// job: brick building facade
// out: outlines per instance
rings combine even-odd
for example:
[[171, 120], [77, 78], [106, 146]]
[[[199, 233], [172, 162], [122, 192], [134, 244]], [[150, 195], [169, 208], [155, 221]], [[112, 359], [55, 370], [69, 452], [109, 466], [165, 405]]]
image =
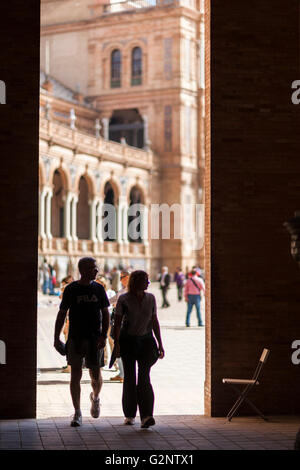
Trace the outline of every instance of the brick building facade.
[[[127, 170], [123, 161], [118, 169], [107, 160], [99, 163], [97, 170], [101, 176], [101, 181], [107, 179], [105, 172], [114, 171], [115, 184], [121, 186], [121, 179], [126, 191], [133, 182], [124, 180], [138, 178], [144, 190], [148, 204], [176, 204], [194, 206], [203, 202], [204, 148], [204, 35], [202, 7], [198, 1], [165, 2], [151, 1], [124, 2], [107, 4], [100, 2], [80, 1], [75, 8], [69, 0], [44, 0], [41, 4], [42, 9], [41, 22], [41, 67], [66, 86], [77, 91], [98, 114], [101, 136], [110, 148], [108, 152], [112, 159], [121, 149], [110, 141], [126, 143], [133, 160], [141, 164], [148, 154], [152, 156], [151, 170], [148, 163], [148, 171], [137, 171], [133, 162]], [[172, 271], [180, 264], [184, 270], [196, 264], [204, 265], [204, 250], [193, 249], [193, 243], [184, 232], [180, 240], [173, 238], [171, 230], [171, 239], [150, 240], [145, 265], [154, 276], [165, 263]], [[196, 229], [196, 214], [183, 214], [182, 224], [193, 233]], [[124, 264], [128, 259], [127, 254], [111, 248]], [[98, 253], [101, 261], [108, 257], [101, 249]], [[100, 190], [96, 197], [103, 197]], [[141, 149], [138, 154], [133, 147]]]
[[[139, 268], [150, 271], [150, 244], [147, 230], [142, 238], [128, 239], [128, 212], [136, 200], [147, 208], [150, 206], [151, 176], [153, 169], [153, 154], [150, 149], [145, 150], [107, 140], [100, 135], [99, 111], [82, 97], [56, 80], [41, 73], [40, 115], [39, 210], [39, 246], [40, 266], [44, 257], [55, 269], [58, 281], [68, 274], [76, 276], [78, 259], [83, 256], [95, 256], [102, 269], [109, 270], [114, 266]], [[114, 212], [109, 230], [105, 223], [107, 218], [106, 205], [112, 205]], [[147, 217], [147, 213], [141, 213], [141, 221]]]

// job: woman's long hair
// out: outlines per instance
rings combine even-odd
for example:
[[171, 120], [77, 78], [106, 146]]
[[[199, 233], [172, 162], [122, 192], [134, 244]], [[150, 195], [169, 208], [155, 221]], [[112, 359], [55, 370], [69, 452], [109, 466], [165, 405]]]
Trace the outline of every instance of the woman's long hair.
[[131, 273], [129, 278], [128, 285], [127, 289], [129, 293], [136, 294], [138, 291], [145, 290], [145, 281], [148, 281], [148, 274], [144, 271], [140, 270], [136, 270]]

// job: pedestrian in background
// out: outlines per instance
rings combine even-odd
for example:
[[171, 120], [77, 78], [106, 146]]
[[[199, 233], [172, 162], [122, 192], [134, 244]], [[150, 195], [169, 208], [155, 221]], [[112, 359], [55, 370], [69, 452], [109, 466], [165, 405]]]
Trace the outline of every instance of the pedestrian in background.
[[[110, 299], [114, 297], [116, 294], [114, 290], [108, 288], [108, 282], [106, 278], [102, 275], [101, 274], [96, 277], [96, 282], [100, 284], [104, 287], [108, 299], [110, 302]], [[107, 334], [108, 341], [110, 349], [111, 353], [114, 345], [113, 340], [110, 334], [111, 326], [109, 326], [109, 328]], [[107, 358], [107, 345], [104, 349], [104, 364], [106, 365], [108, 361]], [[113, 307], [111, 304], [108, 308], [108, 309], [110, 316], [110, 325], [111, 325], [111, 319], [113, 311]]]
[[42, 290], [44, 295], [47, 295], [48, 293], [49, 288], [50, 272], [49, 266], [47, 262], [46, 258], [44, 258], [42, 266], [42, 280], [43, 278], [42, 286]]
[[183, 273], [181, 268], [177, 266], [176, 271], [174, 276], [174, 280], [176, 283], [177, 289], [178, 301], [181, 301], [182, 299], [182, 295], [185, 278], [185, 276]]
[[120, 289], [120, 271], [115, 267], [114, 267], [111, 272], [111, 288], [116, 292], [118, 292]]
[[54, 289], [56, 281], [56, 272], [54, 268], [50, 263], [49, 266], [49, 295], [55, 295], [55, 291]]
[[[156, 424], [153, 416], [154, 400], [154, 394], [150, 379], [150, 370], [157, 360], [164, 357], [164, 353], [157, 314], [155, 295], [146, 292], [149, 282], [147, 273], [138, 269], [129, 275], [128, 292], [120, 296], [117, 303], [115, 315], [115, 343], [116, 355], [121, 357], [124, 365], [124, 377], [122, 401], [122, 405], [125, 418], [124, 424], [130, 425], [134, 424], [137, 411], [139, 409], [142, 429]], [[136, 381], [136, 363], [138, 367], [138, 377]], [[156, 338], [156, 343], [153, 332]]]
[[170, 285], [171, 277], [169, 273], [168, 272], [168, 267], [164, 266], [162, 269], [162, 273], [159, 276], [160, 290], [161, 288], [162, 294], [162, 308], [165, 308], [170, 307], [170, 303], [168, 302], [167, 295], [168, 290]]
[[205, 286], [203, 280], [198, 276], [195, 269], [191, 271], [191, 275], [185, 283], [184, 292], [185, 299], [187, 303], [186, 324], [187, 327], [190, 327], [190, 318], [193, 307], [195, 305], [198, 323], [198, 326], [204, 326], [201, 317], [200, 304], [201, 306], [201, 292], [205, 293]]
[[[122, 270], [124, 271], [121, 272], [120, 279], [122, 287], [119, 291], [114, 297], [110, 298], [110, 302], [114, 307], [114, 309], [111, 322], [110, 333], [110, 334], [113, 340], [114, 336], [114, 332], [115, 312], [115, 308], [119, 297], [123, 294], [127, 292], [127, 288], [129, 280], [129, 271]], [[124, 372], [123, 363], [121, 357], [120, 357], [116, 359], [118, 374], [110, 379], [112, 381], [124, 382]]]

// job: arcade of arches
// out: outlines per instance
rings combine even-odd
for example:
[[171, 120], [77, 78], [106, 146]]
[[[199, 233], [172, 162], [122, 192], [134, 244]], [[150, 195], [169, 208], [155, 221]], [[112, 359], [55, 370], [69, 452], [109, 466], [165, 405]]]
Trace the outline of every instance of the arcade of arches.
[[[139, 217], [139, 213], [134, 217], [127, 214], [132, 204], [144, 203], [145, 198], [140, 188], [135, 185], [130, 188], [128, 198], [123, 198], [118, 194], [116, 185], [110, 180], [105, 183], [102, 193], [93, 194], [93, 186], [95, 182], [88, 175], [83, 175], [79, 178], [76, 191], [72, 194], [67, 186], [67, 179], [63, 169], [57, 168], [53, 171], [52, 184], [52, 189], [43, 187], [40, 192], [40, 247], [43, 251], [54, 263], [59, 279], [69, 273], [73, 273], [76, 264], [66, 260], [62, 254], [65, 250], [75, 257], [85, 252], [99, 256], [102, 252], [110, 254], [110, 259], [105, 259], [105, 263], [109, 268], [110, 262], [119, 265], [135, 265], [147, 268], [145, 261], [147, 250], [147, 240], [140, 237], [131, 239], [127, 228], [134, 218]], [[115, 209], [111, 220], [107, 221], [107, 205]], [[135, 252], [135, 259], [131, 259], [131, 249]], [[141, 259], [136, 259], [137, 254], [145, 255]], [[135, 249], [133, 244], [142, 244]], [[114, 259], [114, 254], [119, 256]], [[118, 257], [123, 253], [123, 258]]]

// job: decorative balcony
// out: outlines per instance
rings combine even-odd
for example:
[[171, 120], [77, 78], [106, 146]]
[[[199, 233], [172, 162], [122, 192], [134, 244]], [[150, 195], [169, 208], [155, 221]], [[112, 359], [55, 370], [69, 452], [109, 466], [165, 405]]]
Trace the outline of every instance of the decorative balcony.
[[79, 240], [76, 242], [77, 246], [77, 251], [83, 254], [92, 253], [93, 251], [93, 242], [90, 240]]
[[115, 2], [108, 3], [103, 5], [103, 14], [119, 13], [126, 12], [134, 10], [139, 10], [152, 8], [171, 5], [178, 5], [180, 1], [176, 0], [127, 0], [123, 1]]
[[129, 253], [136, 256], [137, 255], [145, 255], [145, 245], [141, 243], [130, 243], [129, 246]]
[[117, 242], [109, 242], [107, 241], [103, 243], [103, 250], [105, 254], [118, 254], [119, 252], [119, 246]]
[[46, 140], [52, 145], [60, 145], [71, 149], [76, 153], [81, 153], [98, 157], [104, 160], [120, 163], [127, 166], [132, 166], [150, 170], [153, 163], [153, 154], [151, 150], [144, 150], [124, 144], [106, 140], [101, 137], [97, 138], [93, 136], [60, 124], [54, 122], [41, 117], [40, 120], [40, 137]]
[[99, 242], [94, 243], [92, 240], [71, 240], [69, 241], [65, 238], [43, 238], [39, 236], [38, 241], [38, 248], [40, 253], [51, 255], [71, 255], [82, 256], [91, 255], [100, 256], [111, 255], [139, 257], [149, 256], [147, 248], [143, 243], [129, 243], [123, 246], [116, 241], [112, 242], [107, 241], [100, 244]]

